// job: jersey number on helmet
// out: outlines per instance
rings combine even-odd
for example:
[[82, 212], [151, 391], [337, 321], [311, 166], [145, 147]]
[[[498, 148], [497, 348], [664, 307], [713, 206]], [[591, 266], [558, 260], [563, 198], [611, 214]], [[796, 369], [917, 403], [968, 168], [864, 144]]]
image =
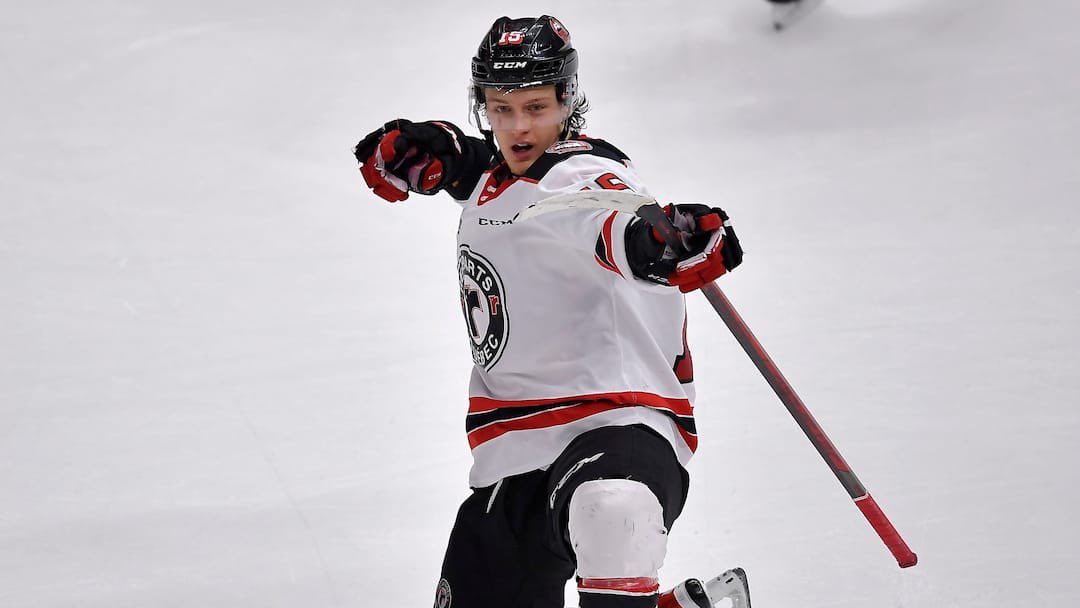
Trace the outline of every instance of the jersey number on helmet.
[[511, 31], [507, 32], [503, 32], [501, 36], [498, 44], [502, 46], [511, 45], [521, 45], [524, 41], [525, 35], [525, 31]]

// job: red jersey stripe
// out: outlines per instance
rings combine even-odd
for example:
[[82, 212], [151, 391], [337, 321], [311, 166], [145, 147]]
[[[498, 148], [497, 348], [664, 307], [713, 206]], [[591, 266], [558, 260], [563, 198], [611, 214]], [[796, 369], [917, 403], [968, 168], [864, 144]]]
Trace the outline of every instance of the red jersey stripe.
[[469, 414], [483, 413], [505, 408], [550, 405], [588, 401], [609, 401], [621, 404], [636, 405], [643, 405], [655, 408], [668, 410], [679, 416], [693, 416], [693, 408], [688, 399], [671, 398], [645, 392], [633, 391], [564, 396], [555, 398], [526, 400], [501, 400], [477, 396], [470, 397]]
[[649, 595], [659, 593], [659, 583], [657, 578], [647, 577], [638, 578], [595, 578], [579, 579], [578, 586], [579, 591], [613, 591], [636, 595]]
[[486, 442], [513, 431], [539, 429], [567, 424], [606, 411], [617, 409], [628, 405], [602, 401], [595, 401], [571, 406], [544, 411], [533, 415], [500, 422], [493, 423], [470, 432], [468, 436], [470, 448], [474, 448]]
[[618, 212], [613, 211], [605, 221], [602, 230], [602, 237], [605, 245], [607, 262], [611, 266], [610, 270], [616, 272], [619, 276], [623, 276], [623, 274], [615, 262], [615, 257], [613, 251], [613, 246], [612, 227]]
[[609, 263], [598, 256], [594, 254], [594, 260], [603, 268], [617, 274], [622, 275], [621, 271], [613, 264]]
[[[512, 431], [531, 430], [554, 427], [571, 423], [596, 414], [621, 408], [648, 405], [638, 402], [618, 402], [605, 400], [572, 404], [562, 407], [557, 407], [530, 415], [494, 422], [469, 432], [468, 437], [470, 448], [474, 449], [480, 445]], [[696, 451], [698, 437], [675, 424], [691, 451]]]

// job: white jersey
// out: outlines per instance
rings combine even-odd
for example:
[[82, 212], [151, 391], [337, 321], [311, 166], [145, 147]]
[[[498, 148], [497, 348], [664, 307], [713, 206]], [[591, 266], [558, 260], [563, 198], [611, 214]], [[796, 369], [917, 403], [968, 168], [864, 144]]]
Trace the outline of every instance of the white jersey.
[[629, 162], [611, 145], [599, 140], [583, 139], [555, 143], [522, 177], [511, 177], [504, 167], [484, 173], [468, 201], [464, 201], [458, 233], [458, 265], [462, 304], [474, 360], [466, 428], [474, 462], [470, 475], [471, 487], [484, 487], [508, 476], [548, 467], [577, 435], [600, 426], [646, 424], [668, 440], [685, 466], [697, 445], [692, 406], [694, 395], [691, 357], [685, 341], [686, 312], [683, 295], [676, 289], [635, 279], [627, 264], [623, 232], [634, 216], [609, 210], [573, 209], [544, 214], [525, 221], [513, 221], [518, 211], [555, 194], [590, 189], [627, 189], [647, 193]]

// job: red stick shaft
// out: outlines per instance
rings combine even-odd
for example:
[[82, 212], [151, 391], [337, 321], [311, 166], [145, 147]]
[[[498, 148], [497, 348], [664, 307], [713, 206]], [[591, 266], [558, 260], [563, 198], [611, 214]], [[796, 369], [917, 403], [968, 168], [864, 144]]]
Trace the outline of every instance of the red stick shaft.
[[908, 546], [860, 481], [774, 363], [725, 295], [715, 283], [709, 283], [701, 288], [709, 301], [814, 446], [902, 568], [913, 566], [917, 563], [917, 556]]

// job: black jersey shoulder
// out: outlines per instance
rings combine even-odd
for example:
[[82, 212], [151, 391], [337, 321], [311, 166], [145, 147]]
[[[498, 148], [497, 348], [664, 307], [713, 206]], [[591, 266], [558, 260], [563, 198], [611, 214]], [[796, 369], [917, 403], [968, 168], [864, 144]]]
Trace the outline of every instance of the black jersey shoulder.
[[629, 157], [613, 145], [603, 140], [583, 137], [560, 141], [552, 145], [532, 164], [523, 177], [538, 181], [544, 177], [554, 166], [572, 157], [586, 154], [610, 159], [625, 164], [629, 161]]

